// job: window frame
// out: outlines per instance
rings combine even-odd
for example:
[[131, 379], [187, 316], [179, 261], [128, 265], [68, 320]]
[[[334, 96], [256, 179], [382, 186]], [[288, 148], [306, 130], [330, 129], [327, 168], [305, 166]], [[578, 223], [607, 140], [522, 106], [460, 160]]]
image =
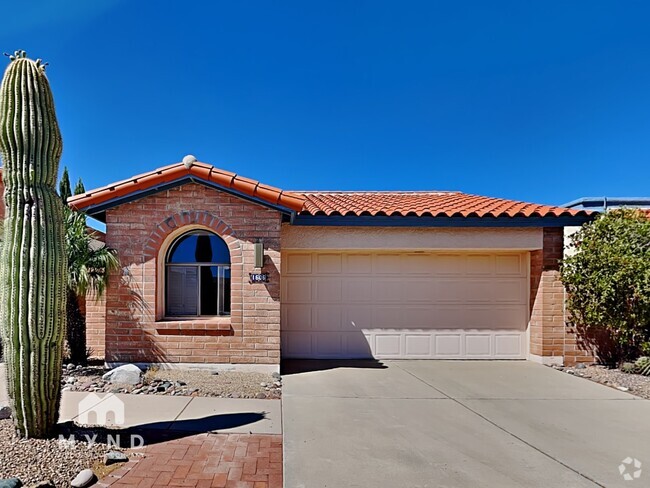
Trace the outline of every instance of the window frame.
[[[175, 236], [171, 240], [164, 255], [163, 266], [163, 278], [164, 288], [162, 296], [163, 302], [163, 318], [166, 320], [197, 320], [215, 318], [230, 318], [232, 311], [232, 272], [230, 248], [225, 240], [213, 231], [201, 228], [190, 229]], [[172, 252], [174, 251], [177, 243], [183, 239], [192, 235], [202, 235], [213, 236], [221, 240], [226, 247], [231, 262], [225, 263], [216, 261], [212, 262], [170, 262]], [[197, 314], [189, 314], [178, 315], [170, 314], [168, 309], [169, 293], [170, 288], [169, 283], [169, 274], [168, 270], [172, 267], [182, 267], [186, 268], [190, 267], [196, 269], [196, 288]], [[207, 314], [201, 314], [201, 267], [217, 268], [217, 284], [222, 276], [224, 283], [226, 272], [230, 275], [230, 292], [229, 309], [227, 313]], [[217, 286], [217, 311], [221, 308], [222, 304], [225, 300], [225, 286]]]

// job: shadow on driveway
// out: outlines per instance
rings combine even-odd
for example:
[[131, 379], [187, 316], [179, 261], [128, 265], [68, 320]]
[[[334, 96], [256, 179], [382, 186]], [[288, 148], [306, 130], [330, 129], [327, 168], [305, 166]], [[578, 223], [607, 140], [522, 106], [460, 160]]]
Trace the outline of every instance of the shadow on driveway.
[[387, 367], [381, 362], [375, 359], [345, 360], [313, 360], [293, 359], [291, 360], [283, 360], [281, 364], [281, 375], [288, 375], [319, 371], [323, 371], [341, 368], [370, 369], [386, 369]]
[[219, 414], [196, 419], [156, 422], [138, 425], [122, 429], [118, 428], [109, 428], [102, 426], [84, 426], [78, 425], [71, 421], [59, 424], [57, 435], [62, 436], [66, 439], [72, 438], [79, 441], [92, 441], [96, 443], [111, 443], [127, 449], [131, 447], [131, 436], [141, 436], [144, 446], [183, 438], [202, 433], [217, 433], [221, 431], [251, 424], [267, 418], [266, 412], [238, 412], [240, 413]]

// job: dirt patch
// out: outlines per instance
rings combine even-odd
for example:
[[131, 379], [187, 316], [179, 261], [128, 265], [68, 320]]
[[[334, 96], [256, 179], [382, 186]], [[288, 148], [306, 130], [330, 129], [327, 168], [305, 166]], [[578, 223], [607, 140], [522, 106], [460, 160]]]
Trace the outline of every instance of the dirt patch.
[[132, 386], [115, 384], [103, 380], [102, 376], [107, 370], [100, 366], [66, 366], [63, 371], [62, 384], [64, 390], [75, 391], [144, 394], [182, 396], [198, 396], [207, 397], [274, 399], [282, 398], [282, 384], [280, 375], [253, 372], [205, 370], [168, 370], [152, 367], [144, 375], [141, 383]]

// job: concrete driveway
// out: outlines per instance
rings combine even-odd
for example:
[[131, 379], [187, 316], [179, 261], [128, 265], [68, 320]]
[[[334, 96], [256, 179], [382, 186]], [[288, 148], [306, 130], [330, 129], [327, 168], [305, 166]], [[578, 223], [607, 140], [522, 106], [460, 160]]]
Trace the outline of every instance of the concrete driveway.
[[[364, 361], [343, 363], [296, 361], [283, 365], [283, 405], [285, 488], [396, 487], [541, 487], [650, 486], [650, 402], [619, 391], [528, 362]], [[643, 463], [641, 477], [626, 482], [618, 470], [622, 460], [634, 457]], [[628, 467], [625, 472], [634, 475], [635, 467]]]

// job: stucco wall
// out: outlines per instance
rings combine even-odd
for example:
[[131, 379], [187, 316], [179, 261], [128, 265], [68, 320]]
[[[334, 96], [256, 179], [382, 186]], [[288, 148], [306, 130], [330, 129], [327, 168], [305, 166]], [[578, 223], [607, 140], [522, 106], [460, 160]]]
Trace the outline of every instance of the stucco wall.
[[[106, 360], [110, 362], [235, 363], [278, 365], [280, 356], [280, 213], [198, 184], [187, 184], [112, 209], [107, 212], [106, 244], [117, 250], [123, 268], [122, 275], [112, 277], [106, 295]], [[163, 313], [164, 257], [166, 250], [176, 236], [195, 228], [205, 228], [221, 236], [231, 250], [231, 317], [198, 318], [191, 320], [166, 320]], [[266, 251], [263, 271], [270, 274], [270, 284], [249, 284], [248, 273], [255, 271], [253, 244], [262, 239]]]
[[281, 237], [283, 249], [384, 249], [407, 250], [415, 249], [436, 250], [440, 249], [473, 250], [487, 249], [500, 250], [531, 250], [542, 249], [543, 243], [542, 228], [523, 228], [517, 229], [499, 228], [419, 228], [361, 227], [340, 227], [296, 226], [283, 224]]

